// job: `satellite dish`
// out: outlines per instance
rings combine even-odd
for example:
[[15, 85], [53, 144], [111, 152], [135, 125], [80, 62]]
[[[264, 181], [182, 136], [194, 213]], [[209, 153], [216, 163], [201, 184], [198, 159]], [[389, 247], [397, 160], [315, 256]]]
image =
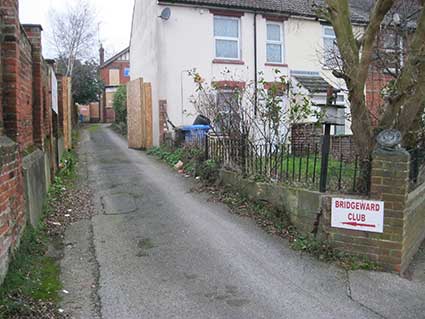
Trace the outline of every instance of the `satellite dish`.
[[163, 9], [163, 11], [162, 11], [160, 16], [159, 17], [164, 20], [169, 20], [169, 19], [171, 16], [171, 9], [167, 7], [168, 8]]

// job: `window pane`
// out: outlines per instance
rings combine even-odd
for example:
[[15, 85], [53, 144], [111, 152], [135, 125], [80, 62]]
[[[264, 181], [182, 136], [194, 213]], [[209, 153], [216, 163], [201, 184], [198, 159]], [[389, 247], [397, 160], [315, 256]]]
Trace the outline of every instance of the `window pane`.
[[345, 126], [335, 126], [335, 135], [343, 135], [347, 134], [345, 132]]
[[282, 63], [282, 46], [278, 44], [267, 44], [267, 62]]
[[334, 28], [329, 27], [325, 27], [324, 29], [324, 33], [326, 36], [335, 37], [336, 37], [335, 33], [333, 29]]
[[239, 57], [238, 50], [238, 43], [237, 41], [227, 40], [216, 40], [216, 57], [223, 58], [229, 58], [236, 59]]
[[217, 101], [219, 108], [220, 106], [220, 111], [227, 112], [225, 113], [237, 112], [238, 108], [238, 98], [236, 92], [228, 91], [220, 91], [218, 92]]
[[214, 17], [214, 34], [215, 36], [224, 37], [229, 37], [238, 38], [239, 36], [239, 21], [235, 19], [230, 19]]
[[281, 29], [280, 25], [274, 24], [267, 24], [267, 40], [272, 41], [281, 41]]
[[336, 46], [334, 40], [329, 38], [325, 38], [324, 41], [324, 47], [325, 51], [327, 54], [331, 54], [334, 50]]
[[328, 67], [333, 67], [338, 65], [340, 61], [340, 56], [339, 49], [338, 47], [335, 39], [328, 38], [324, 38], [324, 59], [325, 65], [330, 66]]
[[383, 39], [384, 37], [383, 45], [385, 50], [395, 50], [400, 48], [400, 39], [396, 34], [392, 33], [386, 33], [388, 34], [384, 34]]

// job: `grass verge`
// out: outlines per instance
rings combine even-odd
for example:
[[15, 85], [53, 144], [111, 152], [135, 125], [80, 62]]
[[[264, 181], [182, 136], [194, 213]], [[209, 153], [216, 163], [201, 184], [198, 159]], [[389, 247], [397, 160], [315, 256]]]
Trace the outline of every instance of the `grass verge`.
[[56, 305], [60, 300], [59, 292], [62, 287], [60, 280], [60, 267], [58, 261], [54, 258], [49, 256], [48, 252], [51, 241], [57, 239], [49, 238], [47, 232], [49, 225], [45, 222], [51, 211], [51, 206], [65, 187], [72, 187], [76, 179], [77, 154], [73, 151], [69, 151], [64, 154], [63, 159], [60, 165], [61, 169], [55, 178], [54, 182], [51, 186], [46, 200], [42, 219], [38, 227], [35, 230], [31, 225], [27, 225], [22, 236], [19, 248], [14, 253], [4, 282], [0, 289], [0, 318], [57, 318], [61, 315], [57, 312]]

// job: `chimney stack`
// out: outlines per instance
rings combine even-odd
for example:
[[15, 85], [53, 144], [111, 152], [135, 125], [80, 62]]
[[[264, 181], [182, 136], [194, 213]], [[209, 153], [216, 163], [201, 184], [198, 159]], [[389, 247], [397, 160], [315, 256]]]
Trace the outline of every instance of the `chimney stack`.
[[99, 51], [100, 61], [100, 65], [103, 65], [105, 61], [105, 51], [102, 45], [101, 44]]

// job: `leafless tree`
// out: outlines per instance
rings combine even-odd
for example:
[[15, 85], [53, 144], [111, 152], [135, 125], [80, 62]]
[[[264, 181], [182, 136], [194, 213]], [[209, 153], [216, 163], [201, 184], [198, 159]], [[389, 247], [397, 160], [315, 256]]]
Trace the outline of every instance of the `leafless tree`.
[[66, 11], [61, 11], [53, 10], [50, 12], [51, 26], [51, 30], [50, 40], [55, 50], [58, 57], [66, 61], [66, 76], [72, 76], [76, 59], [83, 60], [90, 57], [93, 52], [93, 48], [96, 47], [96, 28], [97, 24], [96, 15], [94, 10], [87, 0], [80, 0], [75, 4], [68, 7]]
[[[369, 20], [364, 32], [360, 37], [356, 37], [351, 19], [349, 0], [325, 0], [316, 6], [319, 15], [333, 25], [342, 64], [340, 69], [334, 71], [334, 75], [345, 80], [349, 95], [352, 119], [352, 129], [356, 146], [370, 154], [375, 144], [375, 136], [377, 131], [388, 128], [395, 128], [401, 131], [405, 139], [411, 132], [424, 109], [425, 93], [425, 0], [374, 0]], [[393, 77], [383, 92], [384, 103], [376, 127], [367, 106], [365, 92], [366, 83], [372, 68], [380, 65]], [[385, 47], [385, 42], [390, 38], [396, 39], [394, 48]], [[399, 39], [406, 39], [404, 47], [399, 45]]]
[[273, 82], [267, 82], [260, 72], [257, 85], [253, 82], [240, 82], [232, 76], [230, 83], [244, 83], [240, 85], [219, 86], [215, 83], [209, 84], [204, 82], [200, 74], [194, 70], [190, 72], [197, 87], [196, 93], [192, 97], [192, 102], [197, 112], [211, 120], [215, 133], [235, 141], [242, 140], [253, 145], [259, 144], [282, 145], [287, 144], [291, 124], [306, 121], [309, 117], [320, 118], [320, 112], [314, 108], [309, 97], [304, 94], [299, 87], [293, 84], [276, 69]]

